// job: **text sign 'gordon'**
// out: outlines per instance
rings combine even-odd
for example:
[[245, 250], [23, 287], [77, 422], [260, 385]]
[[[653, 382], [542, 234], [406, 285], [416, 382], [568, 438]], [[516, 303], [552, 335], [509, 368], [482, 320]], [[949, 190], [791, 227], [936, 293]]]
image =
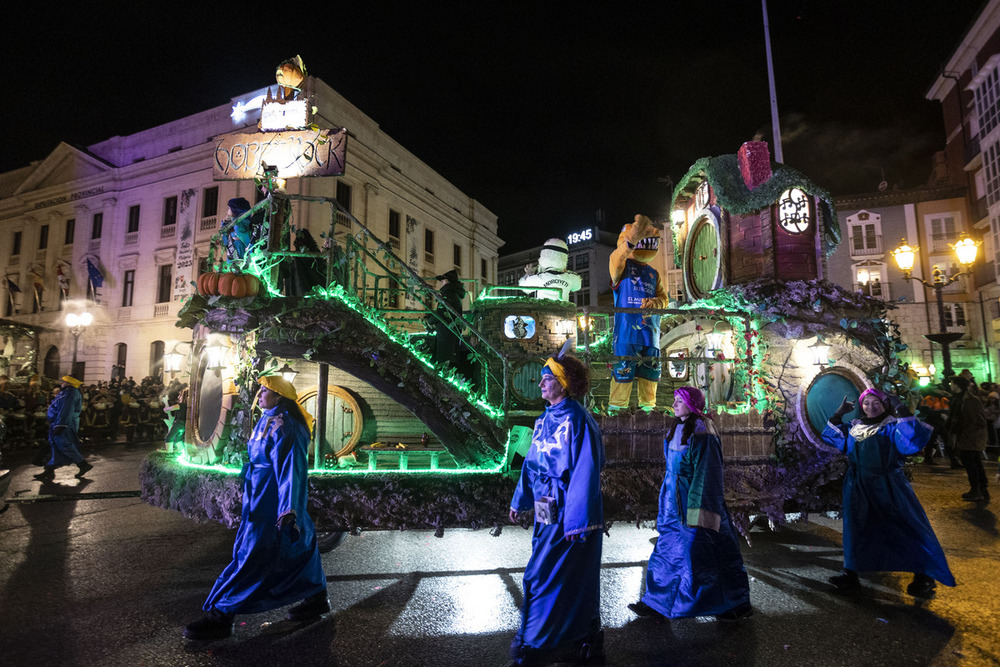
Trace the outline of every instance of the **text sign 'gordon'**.
[[214, 180], [248, 180], [263, 174], [263, 164], [276, 167], [280, 178], [318, 177], [343, 175], [345, 166], [347, 141], [347, 132], [344, 128], [337, 130], [312, 130], [246, 134], [234, 134], [222, 136], [215, 148]]

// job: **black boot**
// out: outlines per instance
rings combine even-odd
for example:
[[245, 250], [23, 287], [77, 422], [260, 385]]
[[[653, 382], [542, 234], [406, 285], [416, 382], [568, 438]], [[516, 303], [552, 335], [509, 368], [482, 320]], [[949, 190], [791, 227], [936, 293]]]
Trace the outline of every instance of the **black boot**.
[[715, 616], [718, 622], [725, 623], [735, 623], [740, 620], [748, 618], [753, 615], [753, 609], [751, 603], [747, 602]]
[[287, 619], [291, 621], [307, 621], [316, 619], [325, 614], [331, 611], [331, 606], [326, 590], [322, 592], [305, 599], [299, 604], [288, 610]]
[[984, 500], [982, 493], [979, 488], [973, 488], [969, 492], [962, 494], [961, 499], [974, 502]]
[[836, 576], [831, 577], [827, 580], [835, 586], [838, 592], [846, 593], [859, 590], [861, 587], [857, 572], [845, 568], [841, 574]]
[[33, 479], [34, 478], [40, 481], [50, 481], [54, 480], [55, 475], [54, 471], [54, 467], [49, 466], [45, 466], [44, 471], [40, 473], [33, 475]]
[[78, 464], [79, 472], [74, 476], [79, 479], [84, 477], [87, 472], [91, 470], [94, 466], [85, 460]]
[[227, 638], [233, 634], [235, 614], [222, 612], [213, 607], [204, 617], [187, 625], [184, 632], [184, 638], [200, 641], [209, 641]]
[[907, 586], [907, 593], [918, 598], [933, 598], [936, 583], [933, 578], [925, 574], [915, 573], [913, 581]]

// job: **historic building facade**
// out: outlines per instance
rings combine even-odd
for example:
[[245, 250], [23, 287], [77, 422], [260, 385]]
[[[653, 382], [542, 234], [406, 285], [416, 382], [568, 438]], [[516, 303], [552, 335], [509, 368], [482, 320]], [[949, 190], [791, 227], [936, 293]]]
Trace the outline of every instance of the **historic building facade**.
[[[161, 372], [163, 354], [188, 335], [174, 326], [176, 316], [209, 252], [209, 239], [218, 230], [231, 198], [244, 197], [253, 205], [261, 196], [251, 181], [213, 181], [216, 138], [231, 132], [254, 132], [259, 115], [252, 102], [268, 89], [260, 89], [234, 99], [227, 104], [128, 136], [118, 136], [82, 149], [62, 143], [40, 162], [0, 175], [0, 266], [4, 267], [2, 318], [37, 331], [37, 368], [51, 374], [69, 373], [75, 342], [64, 321], [68, 312], [89, 311], [95, 320], [79, 336], [77, 354], [88, 382], [109, 378], [114, 366], [124, 364], [125, 374], [137, 378]], [[457, 268], [461, 279], [479, 284], [495, 280], [499, 240], [496, 215], [462, 192], [379, 129], [378, 124], [320, 80], [315, 80], [316, 123], [322, 127], [346, 127], [349, 133], [346, 168], [341, 177], [290, 180], [287, 193], [335, 198], [423, 278]], [[345, 215], [332, 222], [329, 207], [296, 201], [292, 214], [293, 225], [308, 228], [315, 238], [335, 227], [337, 240], [361, 230]], [[19, 353], [12, 341], [5, 341], [7, 362]]]

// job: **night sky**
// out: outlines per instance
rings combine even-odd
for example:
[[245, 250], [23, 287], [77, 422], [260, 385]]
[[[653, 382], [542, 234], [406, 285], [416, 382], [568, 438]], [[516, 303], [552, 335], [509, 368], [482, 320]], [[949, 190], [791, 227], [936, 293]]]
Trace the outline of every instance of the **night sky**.
[[[325, 80], [410, 151], [498, 215], [507, 253], [594, 223], [598, 209], [605, 211], [604, 230], [616, 231], [636, 213], [664, 215], [670, 203], [667, 179], [678, 180], [697, 158], [734, 152], [757, 133], [770, 141], [771, 127], [761, 6], [756, 0], [701, 0], [694, 2], [629, 3], [495, 2], [435, 3], [322, 3], [282, 18], [282, 4], [242, 3], [74, 3], [61, 10], [37, 2], [5, 7], [4, 50], [13, 75], [6, 86], [0, 172], [43, 159], [60, 141], [80, 146], [131, 133], [228, 102], [229, 98], [272, 83], [275, 65], [299, 53], [311, 74]], [[944, 144], [940, 106], [923, 98], [983, 4], [982, 0], [950, 0], [947, 4], [904, 1], [769, 0], [771, 34], [785, 161], [837, 195], [874, 191], [884, 176], [890, 187], [911, 188], [926, 182], [933, 153]]]

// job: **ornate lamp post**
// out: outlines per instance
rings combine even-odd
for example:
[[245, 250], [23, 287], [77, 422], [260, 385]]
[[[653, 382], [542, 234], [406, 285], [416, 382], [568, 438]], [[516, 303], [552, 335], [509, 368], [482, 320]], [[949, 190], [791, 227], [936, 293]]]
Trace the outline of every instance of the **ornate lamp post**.
[[[70, 333], [73, 337], [74, 343], [71, 370], [71, 374], [76, 377], [78, 358], [78, 344], [79, 338], [85, 328], [91, 324], [93, 320], [92, 314], [87, 311], [78, 314], [74, 313], [67, 314], [65, 320]], [[76, 379], [83, 380], [82, 376]]]
[[940, 332], [936, 334], [925, 334], [926, 338], [941, 345], [944, 378], [950, 378], [953, 374], [949, 347], [951, 343], [961, 338], [964, 333], [956, 332], [947, 332], [946, 318], [943, 297], [943, 289], [955, 281], [961, 276], [971, 272], [971, 266], [975, 262], [978, 251], [979, 242], [964, 236], [952, 246], [964, 270], [948, 277], [937, 265], [933, 266], [931, 283], [911, 275], [918, 248], [908, 246], [904, 239], [899, 247], [890, 252], [905, 278], [917, 281], [934, 290], [937, 304]]

